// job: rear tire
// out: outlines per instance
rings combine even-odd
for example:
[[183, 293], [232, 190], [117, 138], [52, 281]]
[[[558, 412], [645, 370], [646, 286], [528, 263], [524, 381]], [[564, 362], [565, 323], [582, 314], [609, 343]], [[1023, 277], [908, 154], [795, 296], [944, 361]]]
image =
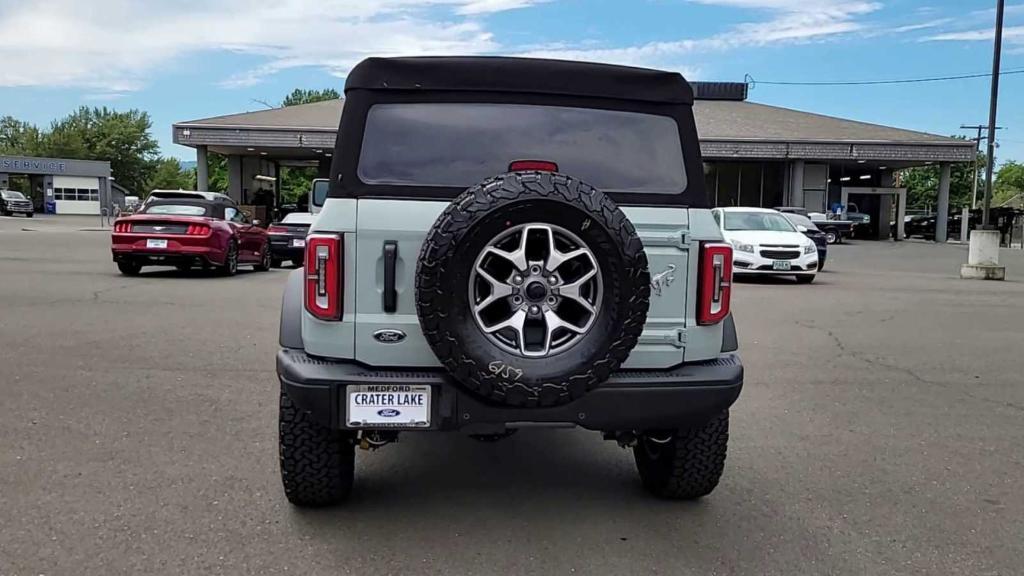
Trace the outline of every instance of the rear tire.
[[798, 275], [795, 277], [798, 284], [809, 284], [814, 282], [816, 275], [812, 274], [813, 275]]
[[639, 474], [646, 490], [656, 496], [668, 499], [693, 500], [708, 495], [716, 488], [723, 472], [727, 452], [729, 411], [723, 411], [702, 427], [667, 432], [662, 436], [655, 434], [641, 437], [634, 449], [634, 456]]
[[836, 244], [839, 240], [839, 234], [834, 230], [828, 229], [824, 231], [826, 236], [826, 240], [827, 244]]
[[139, 275], [142, 267], [138, 264], [134, 262], [129, 262], [118, 262], [117, 266], [119, 270], [123, 275], [130, 276], [135, 276]]
[[324, 427], [313, 421], [307, 413], [295, 406], [283, 390], [280, 394], [279, 417], [279, 449], [281, 477], [286, 497], [294, 505], [306, 507], [328, 506], [344, 501], [350, 494], [354, 478], [354, 444], [343, 432]]
[[233, 276], [237, 273], [238, 265], [238, 246], [235, 240], [230, 240], [224, 262], [220, 268], [220, 273], [225, 276]]
[[34, 214], [35, 213], [27, 213], [26, 216], [28, 218], [33, 218]]
[[271, 257], [269, 243], [261, 250], [261, 258], [260, 263], [254, 265], [254, 270], [262, 272], [269, 271], [273, 266], [273, 262]]

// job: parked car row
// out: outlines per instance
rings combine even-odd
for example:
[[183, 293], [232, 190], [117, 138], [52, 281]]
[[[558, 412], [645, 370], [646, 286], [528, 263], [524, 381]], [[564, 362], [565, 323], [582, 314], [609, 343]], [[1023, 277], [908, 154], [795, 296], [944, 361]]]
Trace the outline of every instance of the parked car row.
[[116, 219], [111, 239], [112, 258], [124, 275], [135, 276], [146, 266], [173, 266], [183, 271], [196, 267], [217, 270], [224, 275], [234, 275], [240, 266], [249, 266], [258, 271], [266, 271], [286, 260], [301, 266], [306, 234], [312, 215], [300, 213], [289, 214], [284, 222], [271, 224], [267, 230], [259, 220], [254, 220], [229, 197], [220, 193], [158, 190], [151, 193], [135, 214]]

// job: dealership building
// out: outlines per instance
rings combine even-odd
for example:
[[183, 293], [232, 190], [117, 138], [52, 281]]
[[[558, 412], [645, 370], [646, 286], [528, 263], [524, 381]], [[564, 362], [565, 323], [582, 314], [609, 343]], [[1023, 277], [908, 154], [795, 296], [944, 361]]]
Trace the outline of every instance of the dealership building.
[[38, 204], [37, 209], [52, 211], [58, 214], [72, 214], [99, 215], [102, 207], [109, 207], [111, 203], [111, 168], [109, 162], [65, 159], [12, 156], [0, 155], [0, 189], [9, 189], [11, 176], [27, 175], [29, 182], [30, 195]]
[[[694, 82], [694, 109], [705, 167], [704, 176], [710, 198], [716, 206], [796, 206], [822, 212], [855, 203], [859, 211], [871, 215], [874, 228], [869, 235], [882, 239], [890, 236], [888, 221], [894, 212], [900, 239], [907, 192], [895, 182], [894, 171], [910, 167], [934, 164], [941, 166], [937, 210], [941, 214], [949, 212], [950, 164], [974, 160], [974, 142], [756, 103], [748, 100], [748, 86], [743, 83]], [[229, 195], [246, 204], [258, 190], [277, 191], [280, 166], [316, 166], [324, 177], [328, 172], [344, 100], [329, 101], [176, 123], [173, 127], [173, 142], [196, 149], [198, 188], [208, 187], [207, 156], [210, 151], [227, 156], [229, 172]], [[940, 225], [939, 238], [946, 237]]]

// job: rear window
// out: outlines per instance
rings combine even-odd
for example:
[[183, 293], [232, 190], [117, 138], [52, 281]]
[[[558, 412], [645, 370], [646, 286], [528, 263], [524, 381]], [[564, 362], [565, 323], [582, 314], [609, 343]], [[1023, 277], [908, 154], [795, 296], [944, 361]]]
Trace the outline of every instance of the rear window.
[[633, 112], [522, 104], [406, 103], [375, 105], [369, 110], [358, 167], [359, 180], [367, 184], [454, 187], [468, 187], [486, 178], [508, 171], [510, 163], [517, 160], [538, 160], [556, 163], [559, 171], [579, 178], [605, 191], [674, 194], [684, 192], [687, 182], [678, 125], [672, 117]]
[[313, 220], [313, 214], [306, 212], [294, 212], [286, 215], [281, 221], [282, 223], [297, 224], [311, 224]]
[[208, 215], [209, 207], [202, 205], [181, 203], [183, 204], [157, 204], [151, 205], [142, 212], [146, 214], [159, 215], [194, 216], [204, 216]]
[[725, 222], [724, 226], [725, 230], [734, 231], [773, 231], [792, 232], [796, 230], [788, 219], [781, 214], [768, 212], [730, 212], [724, 212]]

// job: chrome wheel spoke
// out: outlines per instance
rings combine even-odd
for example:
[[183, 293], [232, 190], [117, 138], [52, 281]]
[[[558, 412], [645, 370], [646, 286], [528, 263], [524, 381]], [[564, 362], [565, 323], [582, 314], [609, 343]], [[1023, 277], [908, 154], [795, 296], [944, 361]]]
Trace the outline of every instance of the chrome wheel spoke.
[[581, 294], [581, 288], [597, 275], [597, 269], [593, 268], [573, 281], [563, 285], [559, 289], [560, 296], [570, 299], [581, 305], [591, 313], [595, 313], [595, 307], [585, 298]]
[[557, 250], [557, 249], [552, 243], [550, 254], [547, 260], [546, 265], [547, 271], [551, 272], [555, 272], [562, 264], [566, 262], [585, 255], [593, 266], [594, 264], [593, 259], [588, 250], [581, 248], [564, 253]]
[[474, 306], [474, 312], [478, 314], [489, 306], [495, 302], [506, 298], [512, 295], [513, 291], [512, 286], [499, 281], [486, 271], [478, 267], [476, 270], [477, 275], [484, 280], [490, 285], [490, 294], [483, 300]]

